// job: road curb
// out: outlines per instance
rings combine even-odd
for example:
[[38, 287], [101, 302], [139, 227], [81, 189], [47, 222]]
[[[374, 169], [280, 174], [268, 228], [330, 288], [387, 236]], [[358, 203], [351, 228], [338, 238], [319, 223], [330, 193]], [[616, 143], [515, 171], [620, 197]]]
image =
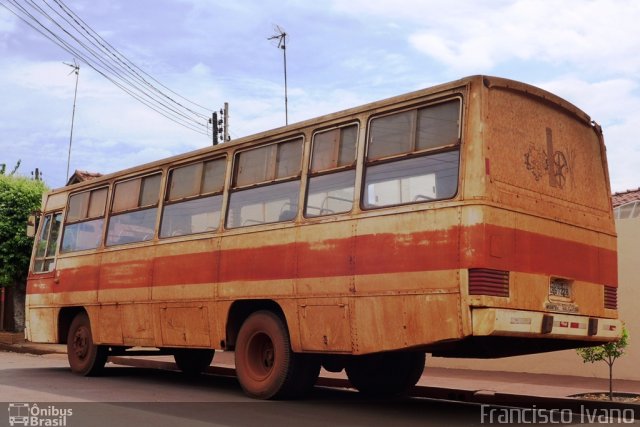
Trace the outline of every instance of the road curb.
[[27, 343], [20, 343], [14, 344], [0, 343], [0, 351], [28, 354], [42, 355], [47, 354], [66, 354], [66, 351], [60, 349], [60, 346], [52, 344], [50, 345], [45, 344], [41, 345], [34, 345]]

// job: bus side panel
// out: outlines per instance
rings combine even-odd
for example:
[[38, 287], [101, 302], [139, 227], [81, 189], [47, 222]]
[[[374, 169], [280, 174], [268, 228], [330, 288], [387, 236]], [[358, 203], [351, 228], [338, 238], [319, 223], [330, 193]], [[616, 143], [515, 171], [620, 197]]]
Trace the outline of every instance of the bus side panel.
[[215, 289], [218, 278], [219, 248], [220, 238], [204, 238], [193, 240], [157, 245], [153, 266], [153, 283], [152, 294], [155, 334], [157, 346], [180, 347], [211, 347], [220, 342], [221, 337], [218, 332], [215, 298]]
[[220, 332], [226, 334], [226, 325], [228, 318], [228, 310], [224, 308], [227, 302], [247, 300], [274, 301], [282, 310], [289, 330], [292, 348], [296, 351], [300, 351], [297, 305], [295, 297], [296, 259], [296, 229], [291, 227], [260, 231], [243, 230], [243, 234], [229, 234], [222, 237], [220, 247], [218, 284], [216, 289], [217, 301], [217, 320]]
[[[118, 339], [121, 330], [123, 344], [133, 346], [153, 346], [157, 344], [154, 332], [152, 308], [150, 302], [153, 260], [155, 253], [155, 247], [149, 246], [132, 246], [116, 250], [103, 252], [100, 270], [98, 301], [105, 309], [96, 310], [96, 317], [108, 319], [114, 322], [119, 318], [120, 324], [100, 321], [98, 336], [110, 341]], [[112, 306], [111, 310], [104, 306]]]
[[445, 339], [462, 337], [462, 322], [460, 310], [460, 207], [440, 207], [432, 209], [383, 215], [361, 219], [358, 224], [355, 255], [355, 283], [356, 295], [353, 299], [353, 331], [354, 353], [360, 354], [371, 352], [424, 346]]
[[357, 297], [353, 299], [354, 313], [354, 354], [363, 354], [375, 352], [411, 348], [417, 348], [443, 340], [462, 338], [460, 304], [460, 295], [456, 293], [444, 294], [435, 293], [418, 295], [397, 295], [362, 297]]
[[40, 295], [26, 295], [26, 301], [25, 320], [27, 333], [26, 338], [29, 342], [42, 343], [55, 343], [58, 341], [57, 326], [57, 314], [59, 310], [55, 308], [33, 307], [39, 305]]

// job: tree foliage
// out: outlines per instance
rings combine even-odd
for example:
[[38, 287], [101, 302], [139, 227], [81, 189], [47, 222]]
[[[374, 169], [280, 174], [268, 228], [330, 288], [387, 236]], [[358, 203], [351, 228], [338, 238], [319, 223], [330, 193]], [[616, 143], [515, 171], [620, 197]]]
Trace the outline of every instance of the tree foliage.
[[583, 363], [593, 363], [603, 361], [608, 365], [609, 371], [609, 398], [613, 399], [613, 365], [617, 359], [624, 355], [625, 348], [628, 346], [629, 335], [626, 327], [623, 326], [622, 335], [619, 340], [607, 343], [599, 346], [583, 348], [580, 348], [576, 350], [579, 356], [583, 359]]
[[30, 213], [40, 208], [42, 194], [47, 189], [43, 181], [31, 180], [21, 176], [0, 174], [0, 286], [7, 286], [24, 283], [26, 278], [33, 240], [26, 235], [26, 226]]

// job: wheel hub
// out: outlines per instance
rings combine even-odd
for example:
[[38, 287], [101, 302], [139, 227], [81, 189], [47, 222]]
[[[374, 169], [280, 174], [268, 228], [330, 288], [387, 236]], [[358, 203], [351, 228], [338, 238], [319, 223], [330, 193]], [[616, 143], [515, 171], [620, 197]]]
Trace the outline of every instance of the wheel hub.
[[247, 358], [249, 370], [251, 371], [251, 376], [257, 379], [263, 379], [270, 375], [274, 367], [276, 355], [274, 345], [271, 339], [267, 334], [261, 333], [257, 333], [251, 338], [247, 347]]
[[85, 358], [88, 351], [88, 331], [84, 328], [79, 328], [74, 336], [73, 345], [74, 352], [77, 357], [81, 359]]

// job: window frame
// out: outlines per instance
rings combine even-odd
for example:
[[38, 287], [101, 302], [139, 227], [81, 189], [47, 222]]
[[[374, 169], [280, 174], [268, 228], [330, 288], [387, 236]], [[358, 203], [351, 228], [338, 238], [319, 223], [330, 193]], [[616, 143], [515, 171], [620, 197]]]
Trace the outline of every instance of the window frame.
[[[143, 174], [114, 181], [107, 217], [106, 226], [103, 232], [103, 243], [106, 248], [110, 248], [119, 246], [152, 241], [158, 236], [158, 212], [162, 204], [163, 189], [165, 178], [164, 170], [160, 169], [143, 173]], [[120, 216], [151, 209], [156, 209], [155, 221], [154, 221], [152, 238], [148, 239], [121, 243], [108, 244], [109, 236], [109, 230], [113, 219]], [[117, 185], [134, 181], [140, 180], [140, 184], [138, 191], [137, 201], [138, 205], [134, 208], [125, 209], [114, 212], [113, 207], [116, 202]], [[155, 204], [141, 206], [143, 190], [143, 180], [158, 174], [160, 180], [159, 184], [157, 200]]]
[[[223, 230], [235, 230], [264, 225], [272, 225], [295, 221], [299, 214], [300, 210], [300, 193], [303, 191], [301, 183], [304, 172], [304, 163], [306, 139], [305, 134], [301, 133], [296, 135], [273, 141], [263, 145], [261, 144], [247, 148], [239, 149], [232, 154], [233, 157], [229, 185], [227, 190], [228, 194], [226, 205], [223, 205], [223, 211], [222, 226]], [[297, 203], [295, 214], [291, 219], [265, 222], [258, 222], [254, 224], [230, 226], [229, 221], [231, 217], [230, 213], [234, 194], [270, 186], [282, 184], [298, 181]], [[300, 158], [297, 174], [280, 178], [273, 179], [245, 185], [236, 185], [237, 177], [241, 153], [298, 141], [299, 139]], [[275, 155], [269, 156], [274, 159], [273, 165], [268, 165], [268, 169], [275, 171], [276, 175], [278, 169], [277, 148]]]
[[[90, 250], [95, 250], [101, 247], [104, 240], [105, 226], [109, 204], [110, 190], [110, 184], [103, 184], [92, 188], [86, 189], [69, 194], [66, 205], [62, 224], [62, 228], [59, 251], [60, 254], [67, 254]], [[63, 245], [68, 225], [77, 225], [96, 221], [102, 219], [103, 221], [98, 243], [95, 247], [84, 249], [65, 250]], [[69, 220], [71, 202], [73, 197], [85, 193], [89, 194], [89, 199], [86, 211], [87, 216], [82, 218]], [[90, 216], [91, 208], [91, 196], [93, 192], [99, 191], [100, 190], [106, 190], [106, 194], [104, 204], [102, 211], [102, 215]]]
[[[160, 214], [160, 218], [156, 232], [158, 239], [166, 239], [174, 237], [185, 237], [202, 234], [219, 232], [224, 221], [224, 196], [227, 185], [226, 182], [228, 163], [228, 157], [227, 153], [213, 157], [201, 159], [172, 166], [167, 169], [167, 176], [165, 185], [161, 192], [162, 200]], [[169, 206], [174, 206], [183, 203], [188, 203], [197, 200], [208, 198], [209, 197], [221, 197], [220, 208], [220, 217], [217, 225], [215, 229], [192, 233], [188, 233], [175, 236], [161, 236], [163, 222], [165, 215], [165, 209]], [[171, 182], [173, 177], [172, 172], [183, 167], [193, 166], [198, 164], [202, 164], [202, 168], [200, 180], [200, 192], [196, 195], [187, 196], [173, 201], [169, 199]], [[222, 185], [220, 190], [211, 192], [203, 193], [205, 170], [205, 164], [211, 162], [222, 161], [224, 170], [222, 177]]]
[[[361, 124], [359, 120], [342, 123], [328, 128], [314, 130], [311, 137], [309, 158], [306, 183], [303, 204], [302, 214], [305, 219], [311, 219], [322, 218], [334, 215], [346, 215], [352, 213], [356, 205], [357, 184], [358, 178], [356, 170], [358, 165], [358, 153], [359, 141], [361, 133]], [[333, 213], [314, 215], [308, 215], [307, 211], [309, 195], [309, 189], [313, 178], [342, 173], [350, 170], [354, 170], [353, 194], [353, 198], [350, 210]], [[321, 170], [313, 172], [313, 163], [315, 140], [316, 135], [335, 130], [340, 130], [351, 126], [355, 126], [356, 133], [355, 137], [354, 156], [353, 161], [349, 164]]]
[[[155, 207], [159, 207], [161, 201], [162, 191], [162, 186], [163, 170], [156, 170], [156, 171], [145, 173], [145, 174], [116, 181], [113, 183], [113, 187], [111, 201], [108, 212], [110, 218], [122, 214]], [[141, 181], [138, 191], [138, 205], [134, 208], [125, 209], [114, 212], [113, 210], [113, 206], [116, 202], [117, 187], [119, 184], [131, 182], [138, 179]], [[156, 204], [141, 205], [142, 190], [143, 188], [142, 184], [144, 179], [155, 175], [159, 175], [160, 181], [158, 192], [158, 198]]]
[[[64, 212], [61, 210], [54, 210], [43, 214], [40, 218], [41, 228], [34, 243], [33, 261], [31, 267], [31, 273], [40, 275], [53, 273], [56, 270], [57, 258], [60, 252], [60, 243], [62, 240], [64, 225]], [[51, 244], [50, 239], [54, 220], [57, 215], [60, 215], [60, 222], [55, 244], [53, 254], [49, 254], [49, 249]], [[44, 256], [38, 256], [38, 246], [41, 241], [45, 226], [47, 227], [46, 231], [47, 235], [47, 245], [44, 251]], [[47, 270], [36, 270], [37, 261], [42, 261], [43, 267], [48, 260], [52, 260], [53, 269]], [[47, 217], [50, 217], [49, 221], [47, 223]]]
[[[296, 136], [276, 141], [266, 144], [239, 150], [233, 153], [233, 162], [231, 174], [231, 179], [229, 189], [229, 194], [247, 189], [274, 184], [302, 178], [303, 167], [305, 136], [302, 134]], [[243, 153], [264, 148], [296, 141], [296, 140], [300, 140], [300, 162], [298, 174], [279, 178], [277, 177], [272, 179], [244, 185], [236, 185], [237, 176], [239, 165], [239, 156]], [[269, 169], [277, 172], [277, 152], [276, 155], [271, 157], [275, 159], [274, 164], [269, 166]]]
[[[104, 185], [84, 190], [73, 193], [69, 195], [66, 206], [66, 213], [63, 224], [72, 224], [84, 222], [101, 218], [103, 218], [106, 216], [108, 203], [109, 199], [109, 185]], [[89, 193], [89, 202], [87, 205], [87, 216], [80, 219], [74, 220], [70, 220], [68, 219], [70, 211], [71, 199], [75, 196], [79, 195]], [[102, 211], [102, 215], [89, 216], [91, 209], [91, 193], [99, 190], [106, 190], [107, 192], [105, 199], [104, 206]]]
[[[615, 207], [613, 210], [614, 212], [614, 218], [619, 220], [632, 219], [640, 217], [640, 200], [634, 200], [627, 202]], [[625, 211], [625, 217], [622, 216], [623, 208]], [[630, 212], [626, 213], [630, 206]]]
[[[334, 126], [328, 128], [320, 129], [313, 131], [311, 138], [308, 174], [309, 177], [321, 175], [329, 173], [340, 172], [340, 171], [349, 169], [356, 168], [357, 164], [358, 145], [358, 141], [360, 133], [360, 121], [357, 120], [344, 123]], [[355, 125], [356, 130], [356, 134], [354, 150], [354, 157], [351, 164], [333, 167], [316, 171], [313, 171], [314, 149], [316, 135], [336, 130], [341, 130]]]
[[[362, 174], [360, 189], [360, 210], [367, 211], [388, 208], [408, 206], [446, 200], [456, 199], [460, 190], [460, 174], [462, 162], [462, 156], [464, 117], [463, 112], [465, 104], [463, 94], [457, 93], [450, 96], [408, 106], [407, 107], [370, 116], [367, 121]], [[449, 197], [421, 200], [378, 206], [366, 206], [367, 174], [369, 168], [375, 166], [439, 154], [458, 151], [458, 175], [456, 181], [456, 191]], [[458, 115], [458, 133], [456, 142], [442, 146], [400, 153], [369, 160], [371, 129], [371, 122], [377, 119], [409, 111], [415, 111], [416, 118], [414, 127], [411, 131], [412, 143], [413, 148], [417, 146], [417, 140], [419, 121], [419, 110], [456, 100], [459, 102]]]

